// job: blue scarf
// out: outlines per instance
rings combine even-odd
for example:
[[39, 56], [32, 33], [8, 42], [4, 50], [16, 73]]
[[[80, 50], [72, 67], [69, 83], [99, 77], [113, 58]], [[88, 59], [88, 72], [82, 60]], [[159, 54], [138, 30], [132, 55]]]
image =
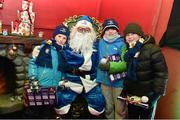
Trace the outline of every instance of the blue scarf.
[[131, 80], [136, 81], [137, 79], [137, 66], [138, 62], [137, 58], [139, 58], [134, 56], [139, 52], [140, 52], [141, 46], [142, 48], [142, 42], [141, 44], [138, 40], [136, 44], [133, 48], [129, 48], [127, 52], [125, 54], [125, 60], [128, 64], [127, 76], [125, 77], [129, 80]]
[[[53, 42], [50, 44], [49, 45], [47, 41], [45, 44], [41, 49], [39, 54], [35, 62], [36, 65], [43, 67], [52, 68], [52, 61], [51, 50], [51, 46], [54, 46], [55, 47], [57, 52], [59, 64], [60, 62], [60, 56], [61, 58], [60, 51], [62, 51], [62, 46], [58, 45], [54, 39], [50, 40]], [[58, 70], [60, 70], [60, 64], [58, 66]]]

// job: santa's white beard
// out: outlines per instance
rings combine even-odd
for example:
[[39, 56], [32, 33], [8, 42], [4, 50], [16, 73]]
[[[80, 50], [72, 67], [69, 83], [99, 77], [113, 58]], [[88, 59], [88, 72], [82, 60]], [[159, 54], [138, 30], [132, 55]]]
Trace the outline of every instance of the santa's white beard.
[[[70, 36], [70, 43], [69, 43], [71, 48], [75, 51], [78, 52], [82, 52], [80, 53], [84, 54], [87, 52], [91, 52], [92, 54], [93, 48], [93, 43], [96, 39], [96, 35], [94, 31], [94, 34], [93, 32], [89, 33], [81, 33], [77, 31], [72, 31], [72, 34]], [[74, 30], [76, 30], [75, 28]]]
[[72, 31], [70, 35], [70, 40], [69, 42], [70, 46], [74, 51], [79, 52], [84, 56], [84, 61], [83, 65], [78, 68], [81, 70], [87, 71], [91, 70], [92, 64], [91, 58], [93, 51], [93, 43], [94, 43], [96, 39], [96, 34], [92, 27], [90, 34], [89, 32], [83, 33], [77, 31], [77, 27], [73, 27], [75, 28], [72, 28]]

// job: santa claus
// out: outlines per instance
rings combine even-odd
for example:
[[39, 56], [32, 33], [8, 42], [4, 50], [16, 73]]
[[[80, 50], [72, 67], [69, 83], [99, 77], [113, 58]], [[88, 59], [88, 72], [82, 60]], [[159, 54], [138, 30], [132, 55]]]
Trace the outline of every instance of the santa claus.
[[61, 71], [65, 73], [65, 76], [62, 81], [59, 82], [60, 87], [65, 89], [63, 89], [59, 90], [57, 94], [58, 96], [58, 105], [56, 106], [56, 110], [57, 114], [63, 115], [67, 115], [72, 103], [79, 94], [82, 94], [85, 98], [88, 104], [88, 109], [91, 114], [95, 116], [100, 116], [104, 111], [104, 107], [105, 103], [104, 101], [104, 97], [101, 92], [100, 86], [95, 82], [96, 78], [97, 64], [98, 66], [97, 59], [98, 55], [97, 50], [97, 46], [96, 42], [97, 38], [96, 32], [94, 28], [94, 23], [92, 19], [88, 16], [81, 16], [79, 20], [76, 24], [71, 30], [69, 44], [69, 48], [65, 48], [61, 53], [62, 57], [62, 61], [64, 62], [61, 67], [62, 69]]

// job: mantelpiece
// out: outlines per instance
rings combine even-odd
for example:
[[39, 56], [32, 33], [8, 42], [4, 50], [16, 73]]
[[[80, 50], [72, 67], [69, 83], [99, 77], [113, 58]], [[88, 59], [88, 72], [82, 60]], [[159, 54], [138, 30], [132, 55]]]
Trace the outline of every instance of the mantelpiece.
[[43, 40], [43, 38], [32, 37], [28, 37], [14, 36], [4, 36], [0, 35], [0, 44], [20, 44], [24, 46], [24, 52], [27, 53], [31, 52], [32, 50], [32, 45], [39, 45]]

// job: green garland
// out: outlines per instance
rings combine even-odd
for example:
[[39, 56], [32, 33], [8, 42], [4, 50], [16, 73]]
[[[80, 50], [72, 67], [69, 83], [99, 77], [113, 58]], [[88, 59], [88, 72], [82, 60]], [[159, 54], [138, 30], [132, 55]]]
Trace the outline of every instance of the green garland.
[[[73, 16], [66, 19], [64, 19], [66, 20], [62, 23], [70, 29], [74, 26], [75, 26], [75, 25], [79, 20], [81, 16], [82, 18], [82, 15], [79, 16], [75, 15]], [[102, 25], [96, 18], [92, 17], [90, 18], [93, 20], [93, 24], [96, 26], [93, 26], [97, 34], [97, 38], [100, 38], [102, 33]]]

